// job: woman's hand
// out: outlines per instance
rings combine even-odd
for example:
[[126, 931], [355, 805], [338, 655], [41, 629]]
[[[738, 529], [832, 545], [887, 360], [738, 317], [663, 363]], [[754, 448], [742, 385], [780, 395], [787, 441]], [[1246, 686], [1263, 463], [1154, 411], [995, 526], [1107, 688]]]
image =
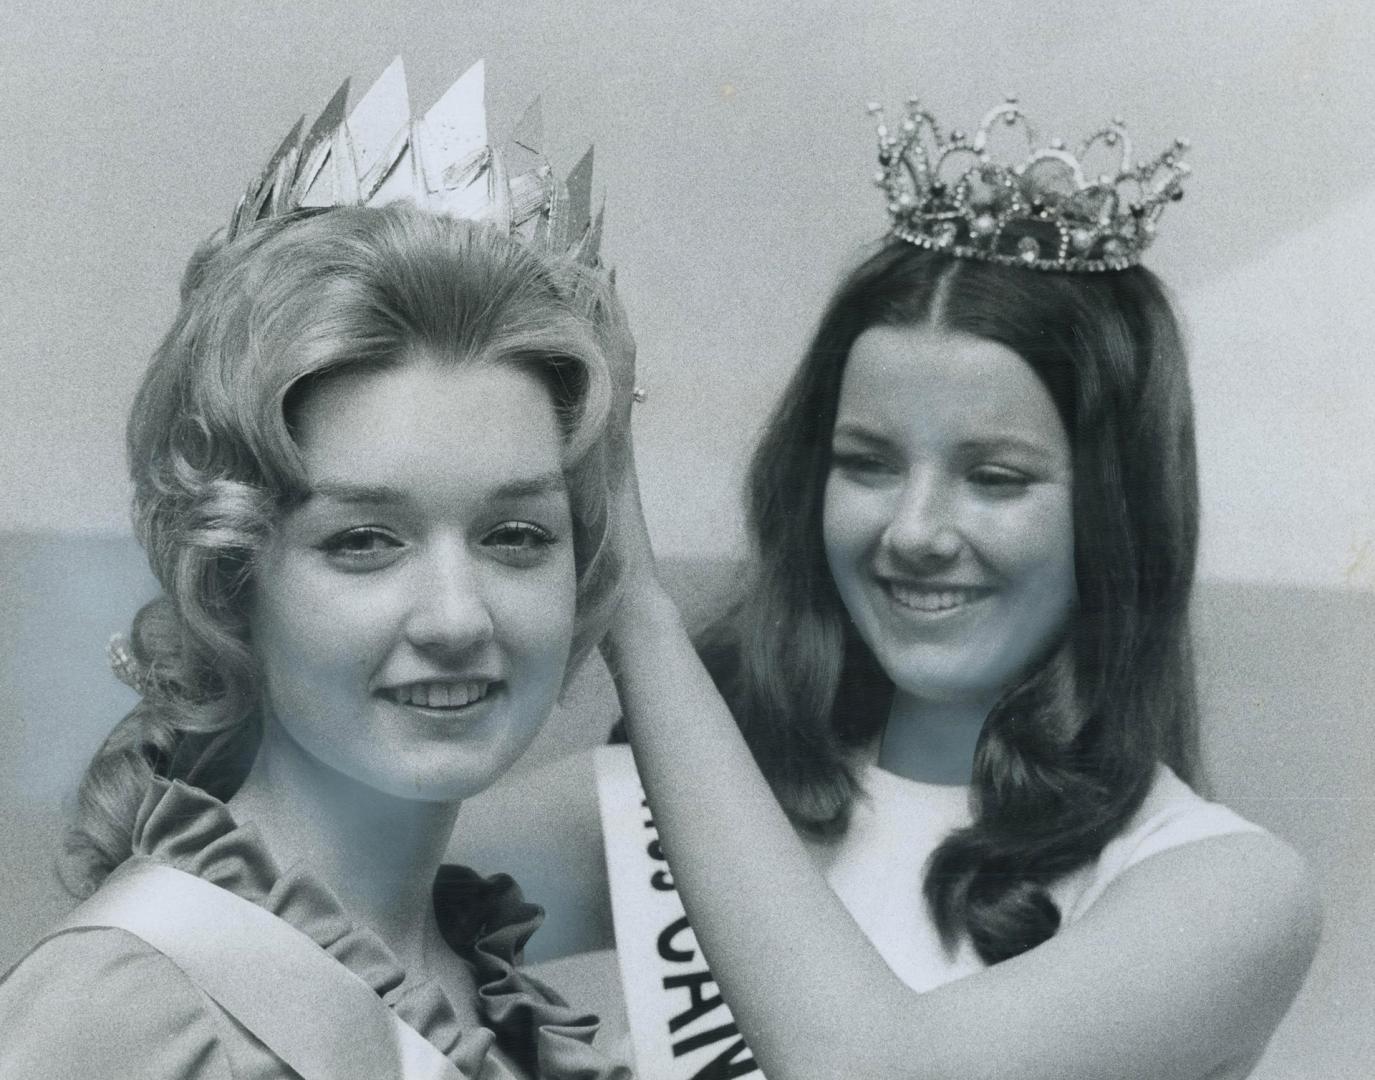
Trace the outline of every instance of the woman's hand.
[[631, 410], [635, 398], [636, 378], [636, 346], [624, 309], [608, 281], [603, 302], [599, 304], [596, 320], [603, 350], [608, 363], [612, 392], [611, 436], [613, 445], [629, 450]]
[[627, 595], [649, 588], [657, 588], [652, 549], [640, 499], [633, 447], [632, 409], [639, 396], [636, 378], [636, 348], [623, 307], [613, 295], [600, 309], [598, 323], [611, 378], [612, 400], [609, 428], [608, 464], [613, 488], [610, 509], [611, 519], [608, 540], [622, 568], [624, 587]]

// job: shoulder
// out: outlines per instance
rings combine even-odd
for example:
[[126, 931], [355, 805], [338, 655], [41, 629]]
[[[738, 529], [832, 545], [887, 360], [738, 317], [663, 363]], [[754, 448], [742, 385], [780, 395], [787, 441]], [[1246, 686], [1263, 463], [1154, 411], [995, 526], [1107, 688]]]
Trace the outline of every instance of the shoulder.
[[1321, 906], [1313, 872], [1293, 848], [1274, 835], [1257, 829], [1204, 837], [1163, 850], [1139, 861], [1113, 883], [1083, 922], [1120, 926], [1130, 918], [1158, 942], [1172, 936], [1177, 946], [1156, 945], [1166, 955], [1182, 944], [1189, 956], [1179, 955], [1179, 970], [1208, 992], [1210, 1010], [1228, 1015], [1214, 1017], [1238, 1034], [1249, 1031], [1262, 1041], [1276, 1025], [1300, 987], [1316, 951], [1322, 923]]
[[[1034, 949], [935, 991], [929, 996], [953, 1031], [968, 1033], [967, 1017], [1000, 1016], [999, 1026], [985, 1033], [976, 1060], [1014, 1059], [1025, 1064], [1025, 1075], [1053, 1075], [1068, 1078], [1242, 1076], [1252, 1067], [1302, 984], [1316, 947], [1321, 917], [1310, 873], [1290, 847], [1267, 833], [1215, 835], [1163, 851], [1137, 863], [1115, 880], [1082, 918]], [[941, 1050], [962, 1063], [970, 1052], [954, 1040]]]
[[230, 1076], [219, 1042], [218, 1011], [174, 963], [135, 936], [111, 927], [66, 930], [44, 941], [0, 980], [0, 1078], [43, 1076], [85, 1078], [96, 1075], [205, 1078]]
[[1052, 892], [1060, 906], [1066, 923], [1076, 922], [1123, 873], [1150, 857], [1206, 839], [1227, 836], [1266, 835], [1262, 829], [1228, 808], [1200, 796], [1164, 764], [1158, 766], [1152, 783], [1141, 805], [1119, 833], [1103, 849], [1095, 861], [1052, 887]]
[[[1104, 852], [1088, 885], [1067, 910], [1064, 929], [1044, 945], [995, 969], [1005, 977], [1021, 970], [1027, 982], [1013, 981], [1019, 993], [1044, 986], [1059, 973], [1076, 972], [1075, 987], [1059, 1007], [1078, 1011], [1086, 1031], [1120, 1030], [1123, 1059], [1092, 1053], [1093, 1068], [1130, 1076], [1122, 1061], [1171, 1058], [1186, 1071], [1201, 1062], [1228, 1063], [1237, 1068], [1258, 1055], [1299, 990], [1317, 949], [1322, 914], [1313, 873], [1291, 846], [1216, 803], [1205, 800], [1165, 770], [1132, 823]], [[1155, 1032], [1176, 1032], [1168, 1050], [1159, 1043]], [[1154, 1075], [1174, 1075], [1161, 1066]]]
[[1167, 899], [1170, 894], [1232, 914], [1256, 930], [1268, 927], [1301, 940], [1316, 936], [1320, 915], [1313, 875], [1299, 854], [1284, 841], [1218, 803], [1204, 799], [1166, 767], [1161, 765], [1145, 801], [1124, 831], [1105, 848], [1092, 872], [1093, 879], [1067, 914], [1071, 922], [1088, 913], [1090, 907], [1126, 892], [1147, 891]]
[[1220, 917], [1231, 916], [1247, 930], [1286, 938], [1315, 939], [1322, 919], [1314, 873], [1294, 848], [1280, 838], [1255, 826], [1249, 829], [1204, 835], [1137, 860], [1105, 893], [1105, 900], [1124, 888], [1143, 888], [1164, 896], [1176, 893], [1198, 905], [1216, 906]]
[[1122, 839], [1140, 849], [1141, 857], [1191, 840], [1226, 834], [1259, 833], [1263, 830], [1226, 806], [1203, 797], [1166, 765], [1159, 764], [1145, 799], [1125, 830]]
[[1276, 1023], [1302, 982], [1316, 950], [1322, 919], [1315, 875], [1294, 847], [1223, 805], [1203, 798], [1163, 764], [1133, 825], [1119, 841], [1120, 874], [1103, 892], [1110, 912], [1122, 895], [1128, 903], [1133, 895], [1160, 908], [1162, 926], [1207, 928], [1206, 941], [1200, 944], [1220, 970], [1241, 981], [1237, 1000], [1246, 1001], [1249, 1017], [1236, 1017], [1237, 1025], [1271, 1014]]
[[612, 945], [609, 891], [606, 874], [598, 793], [598, 755], [629, 753], [627, 747], [587, 749], [521, 775], [507, 778], [463, 805], [446, 858], [486, 873], [508, 873], [520, 884], [523, 894], [546, 909], [545, 922], [526, 950], [530, 960], [548, 959]]

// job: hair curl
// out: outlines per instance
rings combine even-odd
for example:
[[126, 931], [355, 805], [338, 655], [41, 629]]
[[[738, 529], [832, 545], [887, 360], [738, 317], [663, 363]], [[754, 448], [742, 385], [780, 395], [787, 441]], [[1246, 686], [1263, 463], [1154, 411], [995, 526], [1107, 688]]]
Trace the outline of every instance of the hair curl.
[[859, 785], [846, 765], [846, 751], [881, 732], [894, 688], [851, 623], [829, 574], [822, 544], [822, 506], [842, 377], [853, 342], [870, 327], [933, 325], [1000, 343], [1025, 359], [1048, 389], [1070, 438], [1074, 471], [1073, 504], [1077, 607], [1063, 643], [1005, 694], [986, 720], [976, 752], [972, 793], [974, 823], [944, 839], [927, 866], [924, 894], [947, 947], [967, 936], [985, 962], [994, 963], [1031, 948], [1056, 932], [1060, 916], [1045, 886], [1095, 857], [1143, 802], [1159, 760], [1191, 780], [1196, 760], [1196, 704], [1188, 610], [1197, 542], [1198, 501], [1191, 407], [1183, 343], [1168, 299], [1155, 276], [1140, 268], [1097, 275], [1039, 273], [949, 257], [894, 241], [864, 262], [838, 288], [752, 459], [746, 498], [753, 553], [750, 583], [733, 609], [703, 638], [703, 654], [783, 806], [798, 825], [823, 835], [843, 832]]
[[397, 206], [308, 212], [260, 226], [230, 243], [209, 242], [193, 255], [182, 282], [180, 311], [143, 378], [128, 424], [127, 449], [134, 488], [134, 525], [164, 593], [137, 613], [131, 646], [142, 673], [144, 697], [98, 750], [79, 787], [77, 819], [67, 838], [66, 880], [75, 893], [88, 893], [129, 854], [134, 818], [154, 776], [185, 779], [224, 799], [241, 784], [258, 743], [257, 672], [246, 634], [246, 613], [255, 560], [281, 514], [305, 495], [304, 466], [291, 432], [291, 413], [312, 384], [343, 371], [394, 365], [415, 348], [448, 362], [484, 360], [515, 364], [537, 373], [551, 393], [560, 422], [573, 523], [577, 613], [569, 672], [591, 651], [610, 617], [620, 576], [607, 542], [610, 497], [625, 461], [607, 436], [612, 415], [612, 363], [633, 346], [608, 276], [566, 259], [544, 256], [486, 226]]

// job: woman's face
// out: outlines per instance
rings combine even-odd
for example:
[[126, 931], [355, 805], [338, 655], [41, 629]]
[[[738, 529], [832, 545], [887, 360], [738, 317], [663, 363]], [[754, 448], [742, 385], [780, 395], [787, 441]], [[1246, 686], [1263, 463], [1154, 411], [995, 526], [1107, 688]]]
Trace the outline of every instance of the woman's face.
[[264, 715], [312, 758], [360, 782], [395, 796], [434, 801], [460, 800], [485, 788], [520, 756], [546, 719], [562, 684], [574, 623], [575, 574], [569, 503], [561, 463], [561, 439], [550, 396], [535, 376], [508, 365], [440, 365], [419, 354], [386, 371], [340, 374], [309, 392], [294, 420], [310, 487], [307, 500], [286, 515], [256, 571], [249, 635], [260, 666]]
[[859, 632], [900, 692], [928, 701], [991, 703], [1061, 635], [1075, 598], [1071, 455], [1066, 433], [1045, 386], [1017, 353], [986, 339], [932, 328], [879, 326], [862, 333], [851, 350], [842, 384], [824, 505], [824, 547], [837, 588]]

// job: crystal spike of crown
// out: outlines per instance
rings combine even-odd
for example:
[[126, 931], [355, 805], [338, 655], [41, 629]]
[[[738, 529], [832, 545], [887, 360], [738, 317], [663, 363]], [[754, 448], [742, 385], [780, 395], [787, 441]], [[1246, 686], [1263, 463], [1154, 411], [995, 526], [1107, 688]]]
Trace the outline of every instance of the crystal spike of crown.
[[[1134, 165], [1130, 139], [1121, 119], [1115, 119], [1085, 139], [1074, 153], [1059, 138], [1042, 145], [1013, 96], [987, 113], [972, 138], [957, 129], [945, 134], [916, 97], [908, 100], [906, 114], [895, 132], [887, 125], [881, 104], [871, 103], [868, 111], [877, 118], [879, 170], [874, 180], [887, 196], [893, 234], [916, 245], [957, 256], [1043, 270], [1085, 272], [1123, 269], [1137, 264], [1154, 236], [1158, 219], [1166, 204], [1179, 199], [1189, 168], [1181, 159], [1189, 144], [1181, 138], [1154, 159]], [[1008, 157], [999, 152], [1005, 142], [1019, 143]]]
[[397, 57], [345, 118], [349, 85], [346, 80], [308, 131], [300, 119], [240, 200], [226, 231], [230, 240], [260, 222], [303, 209], [354, 205], [379, 206], [404, 199], [428, 210], [470, 220], [485, 221], [539, 249], [596, 264], [603, 215], [591, 216], [592, 149], [586, 152], [564, 181], [557, 178], [542, 152], [542, 123], [538, 98], [529, 108], [501, 150], [489, 145], [484, 98], [484, 63], [478, 60], [422, 117], [412, 118], [403, 65]]

